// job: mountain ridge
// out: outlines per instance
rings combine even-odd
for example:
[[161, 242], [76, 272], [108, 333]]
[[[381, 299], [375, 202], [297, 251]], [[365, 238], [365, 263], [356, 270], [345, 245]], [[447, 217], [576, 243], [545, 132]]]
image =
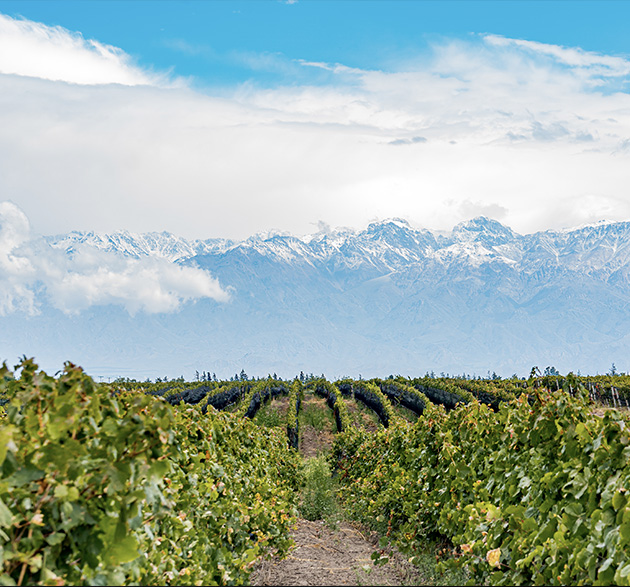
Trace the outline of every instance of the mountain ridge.
[[[181, 261], [205, 254], [222, 254], [237, 248], [255, 250], [264, 255], [278, 255], [288, 260], [299, 256], [309, 259], [326, 260], [341, 252], [350, 258], [357, 253], [372, 256], [389, 252], [391, 258], [398, 256], [401, 262], [415, 261], [432, 256], [441, 259], [456, 256], [472, 258], [491, 256], [509, 263], [526, 256], [547, 260], [554, 257], [558, 262], [560, 256], [592, 252], [595, 247], [612, 250], [611, 258], [620, 250], [630, 254], [630, 222], [617, 222], [603, 221], [555, 231], [550, 230], [521, 235], [497, 221], [484, 216], [480, 216], [456, 225], [449, 236], [434, 233], [427, 229], [412, 227], [407, 221], [396, 218], [370, 223], [365, 229], [353, 231], [345, 229], [314, 233], [301, 237], [274, 230], [254, 235], [242, 240], [216, 238], [188, 240], [168, 232], [132, 233], [124, 230], [110, 233], [81, 232], [75, 231], [62, 235], [45, 237], [47, 242], [55, 248], [63, 248], [70, 254], [76, 245], [87, 245], [133, 257], [156, 255], [171, 261]], [[596, 242], [589, 248], [584, 248], [585, 236]], [[618, 239], [613, 242], [615, 235], [624, 237], [620, 243]]]
[[[60, 362], [69, 358], [95, 372], [157, 376], [187, 374], [203, 369], [227, 377], [244, 369], [251, 374], [315, 372], [330, 376], [355, 375], [422, 374], [426, 372], [527, 374], [533, 365], [553, 365], [561, 371], [603, 372], [614, 362], [619, 370], [630, 370], [630, 285], [630, 222], [601, 222], [574, 228], [521, 235], [492, 218], [478, 217], [457, 225], [448, 235], [413, 227], [401, 218], [374, 222], [361, 230], [325, 229], [303, 238], [274, 230], [238, 241], [223, 239], [187, 240], [165, 232], [140, 235], [122, 231], [109, 235], [75, 232], [45, 239], [51, 246], [71, 256], [83, 247], [95, 247], [132, 260], [153, 255], [180, 265], [204, 269], [230, 291], [229, 303], [206, 300], [185, 303], [174, 313], [130, 315], [117, 306], [94, 306], [72, 317], [45, 305], [39, 315], [23, 319], [3, 317], [5, 341], [0, 334], [0, 348]], [[63, 341], [52, 348], [49, 341], [58, 339], [63, 331]]]

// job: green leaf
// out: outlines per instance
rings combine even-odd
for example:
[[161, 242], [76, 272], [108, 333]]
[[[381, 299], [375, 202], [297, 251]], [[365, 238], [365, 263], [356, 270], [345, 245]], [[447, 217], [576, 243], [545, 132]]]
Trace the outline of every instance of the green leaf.
[[589, 442], [591, 438], [590, 434], [589, 433], [584, 424], [584, 423], [581, 422], [576, 425], [575, 431], [576, 435], [580, 437], [584, 442]]
[[155, 461], [150, 467], [148, 475], [149, 479], [160, 479], [164, 477], [168, 471], [170, 466], [168, 460], [164, 460], [160, 461]]
[[138, 549], [138, 545], [135, 537], [129, 535], [116, 541], [108, 550], [104, 558], [108, 564], [117, 565], [132, 561], [139, 556]]
[[64, 539], [66, 535], [64, 533], [60, 532], [56, 532], [46, 537], [46, 539], [47, 543], [52, 546], [56, 545], [62, 542]]
[[62, 499], [68, 496], [68, 488], [66, 485], [62, 484], [56, 486], [54, 492], [55, 497]]
[[608, 558], [601, 566], [598, 571], [597, 576], [598, 580], [604, 585], [611, 584], [615, 574], [615, 570], [614, 567], [611, 567], [613, 560], [612, 558]]
[[613, 580], [616, 585], [630, 585], [630, 564], [621, 564], [615, 573]]
[[19, 469], [7, 479], [9, 486], [16, 487], [21, 487], [33, 481], [41, 479], [44, 475], [44, 472], [32, 466], [27, 466]]
[[626, 502], [626, 498], [621, 492], [617, 491], [614, 495], [612, 499], [612, 503], [615, 510], [618, 511], [624, 506]]
[[2, 499], [0, 499], [0, 527], [9, 528], [12, 523], [12, 514], [8, 507], [4, 503]]
[[571, 516], [578, 517], [582, 515], [583, 511], [583, 505], [578, 502], [574, 502], [568, 504], [564, 509], [565, 512]]
[[619, 527], [619, 534], [623, 545], [630, 544], [630, 521], [624, 521]]

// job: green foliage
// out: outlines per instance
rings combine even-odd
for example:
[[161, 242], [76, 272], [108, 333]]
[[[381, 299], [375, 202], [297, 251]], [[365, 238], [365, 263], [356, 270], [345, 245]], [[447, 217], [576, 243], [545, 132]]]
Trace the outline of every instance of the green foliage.
[[331, 525], [335, 525], [339, 517], [339, 508], [335, 494], [336, 485], [331, 475], [331, 471], [325, 456], [321, 455], [310, 459], [305, 462], [304, 477], [304, 487], [302, 491], [302, 498], [299, 508], [301, 515], [308, 520], [325, 520]]
[[333, 453], [339, 467], [344, 502], [354, 516], [373, 524], [407, 551], [416, 554], [429, 538], [447, 538], [460, 548], [460, 563], [468, 566], [474, 584], [630, 584], [630, 505], [627, 494], [630, 483], [630, 438], [626, 423], [618, 413], [608, 413], [602, 418], [595, 416], [586, 401], [561, 392], [539, 394], [532, 405], [525, 396], [516, 402], [502, 404], [498, 413], [474, 401], [448, 413], [437, 411], [418, 420], [414, 426], [392, 427], [373, 436], [352, 429], [337, 437]]
[[370, 423], [377, 427], [381, 426], [382, 422], [377, 413], [371, 408], [359, 400], [354, 400], [354, 405], [357, 409], [353, 412], [349, 414], [352, 422], [352, 426], [361, 428], [366, 427], [366, 423]]
[[430, 585], [441, 586], [445, 585], [454, 586], [460, 586], [468, 584], [469, 576], [466, 570], [448, 563], [452, 558], [452, 550], [443, 544], [436, 542], [427, 541], [423, 544], [422, 549], [411, 558], [411, 562], [415, 565], [421, 577], [420, 581], [413, 584], [418, 585]]
[[299, 443], [299, 422], [298, 417], [303, 397], [303, 386], [301, 380], [296, 379], [290, 388], [288, 400], [288, 407], [286, 417], [286, 427], [289, 444], [290, 447], [298, 449]]
[[289, 429], [297, 429], [298, 425], [298, 415], [302, 399], [303, 399], [303, 388], [300, 381], [296, 379], [290, 387], [288, 406], [286, 418], [286, 424]]
[[143, 537], [144, 506], [159, 504], [161, 493], [157, 483], [163, 471], [172, 439], [173, 415], [166, 405], [141, 396], [130, 399], [113, 397], [106, 393], [98, 393], [93, 382], [77, 368], [69, 364], [58, 381], [38, 370], [32, 361], [25, 361], [20, 379], [4, 380], [3, 390], [11, 399], [0, 433], [0, 516], [2, 559], [2, 582], [22, 584], [53, 583], [60, 580], [70, 584], [99, 583], [117, 584], [125, 580], [139, 581], [146, 563], [138, 554]]
[[355, 381], [352, 386], [355, 399], [360, 400], [373, 410], [378, 415], [381, 422], [386, 427], [396, 422], [400, 422], [401, 418], [395, 411], [392, 404], [381, 390], [373, 382], [359, 381]]
[[282, 430], [261, 429], [248, 420], [236, 419], [227, 414], [210, 413], [204, 418], [197, 407], [181, 406], [176, 412], [175, 430], [178, 449], [165, 493], [175, 503], [177, 514], [168, 518], [154, 533], [159, 543], [151, 542], [155, 553], [153, 575], [146, 583], [161, 583], [216, 584], [241, 583], [247, 578], [252, 563], [264, 552], [274, 548], [282, 555], [290, 546], [289, 529], [294, 513], [295, 492], [299, 484], [299, 457], [289, 450]]
[[268, 405], [258, 411], [253, 421], [258, 425], [270, 428], [274, 428], [282, 425], [285, 419], [281, 414], [279, 407], [270, 402]]
[[[384, 380], [374, 379], [375, 384], [379, 386], [394, 406], [402, 406], [411, 411], [417, 416], [424, 413], [428, 413], [432, 408], [432, 404], [428, 397], [417, 389], [408, 385], [401, 381], [395, 381], [392, 375], [390, 379]], [[416, 416], [412, 421], [418, 420]]]
[[[328, 405], [332, 411], [337, 431], [341, 431], [347, 429], [351, 424], [351, 420], [347, 408], [340, 391], [337, 385], [330, 383], [322, 377], [311, 380], [308, 385], [318, 395], [325, 398]], [[320, 429], [323, 429], [323, 422]]]
[[[300, 510], [305, 517], [333, 522], [339, 517], [335, 480], [324, 457], [308, 460], [303, 472], [297, 452], [287, 447], [287, 433], [297, 439], [298, 421], [322, 429], [336, 421], [338, 431], [330, 462], [340, 478], [340, 493], [351, 516], [368, 523], [421, 564], [427, 541], [450, 542], [474, 584], [630, 584], [630, 433], [625, 415], [615, 409], [596, 416], [588, 398], [608, 398], [618, 406], [630, 396], [630, 377], [616, 374], [586, 378], [547, 372], [529, 380], [470, 380], [462, 377], [329, 382], [311, 377], [306, 385], [325, 398], [329, 407], [309, 405], [298, 414], [302, 383], [273, 381], [189, 384], [181, 380], [151, 384], [120, 380], [112, 385], [98, 385], [70, 362], [55, 379], [38, 370], [32, 360], [24, 360], [14, 374], [3, 365], [0, 375], [0, 584], [245, 584], [254, 561], [270, 552], [287, 553], [299, 487], [303, 487]], [[373, 433], [353, 428], [340, 389], [347, 395], [353, 390], [378, 408], [390, 427]], [[248, 420], [266, 400], [279, 393], [289, 393], [287, 419], [272, 418], [266, 409], [256, 417], [268, 424], [263, 428]], [[413, 425], [397, 416], [388, 397], [423, 414]], [[209, 398], [222, 407], [245, 396], [234, 415], [207, 408]], [[158, 396], [167, 394], [175, 404], [179, 397], [202, 403], [172, 406]], [[454, 569], [449, 580], [461, 580]]]
[[289, 386], [284, 382], [268, 378], [260, 381], [252, 386], [250, 390], [244, 396], [240, 404], [238, 409], [235, 413], [240, 417], [244, 417], [253, 418], [261, 406], [278, 394], [289, 395]]
[[341, 394], [337, 392], [334, 408], [335, 417], [341, 425], [341, 431], [349, 427], [351, 421], [347, 406]]
[[68, 363], [59, 378], [49, 377], [30, 360], [22, 362], [20, 377], [14, 377], [4, 365], [0, 371], [0, 394], [10, 398], [0, 429], [0, 584], [220, 584], [245, 582], [254, 559], [273, 548], [285, 553], [289, 543], [289, 527], [294, 511], [294, 493], [299, 484], [299, 458], [287, 448], [282, 432], [261, 430], [250, 423], [215, 413], [204, 417], [196, 406], [174, 409], [164, 401], [136, 393], [111, 393], [103, 386], [97, 386], [80, 369]]

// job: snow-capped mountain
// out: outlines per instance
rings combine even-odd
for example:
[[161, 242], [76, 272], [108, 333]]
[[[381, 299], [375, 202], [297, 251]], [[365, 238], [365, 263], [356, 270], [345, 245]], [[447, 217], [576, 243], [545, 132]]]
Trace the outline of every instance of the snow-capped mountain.
[[290, 263], [325, 264], [349, 268], [372, 267], [389, 272], [409, 269], [411, 265], [435, 261], [444, 266], [463, 263], [478, 266], [491, 260], [510, 265], [517, 263], [519, 270], [530, 272], [552, 265], [582, 272], [614, 271], [626, 265], [630, 258], [630, 222], [616, 223], [604, 222], [558, 231], [548, 231], [522, 236], [495, 220], [483, 216], [456, 225], [450, 236], [436, 235], [427, 230], [412, 228], [405, 220], [393, 219], [372, 223], [363, 231], [342, 230], [325, 232], [299, 237], [277, 231], [269, 231], [255, 235], [241, 242], [217, 238], [190, 241], [166, 232], [139, 234], [122, 231], [111, 234], [74, 232], [45, 239], [52, 247], [63, 249], [71, 256], [77, 246], [89, 246], [135, 258], [154, 256], [181, 263], [199, 256], [227, 257], [237, 254], [257, 254], [276, 261]]
[[[124, 231], [108, 235], [76, 232], [46, 239], [51, 246], [72, 256], [79, 247], [91, 247], [129, 258], [158, 257], [180, 265], [198, 267], [211, 273], [231, 294], [228, 304], [205, 300], [185, 304], [176, 314], [130, 315], [116, 306], [94, 306], [76, 316], [45, 308], [34, 317], [4, 316], [1, 326], [16, 348], [14, 355], [25, 353], [57, 362], [70, 358], [95, 374], [187, 375], [203, 369], [225, 377], [243, 368], [252, 374], [314, 372], [330, 376], [355, 375], [422, 374], [427, 371], [486, 374], [489, 369], [507, 375], [528, 373], [533, 365], [553, 365], [562, 371], [605, 372], [613, 361], [620, 370], [630, 370], [630, 223], [604, 222], [570, 229], [520, 235], [495, 220], [481, 217], [459, 224], [447, 235], [416, 228], [399, 218], [373, 223], [363, 230], [327, 230], [301, 237], [274, 231], [239, 241], [216, 239], [189, 241], [167, 233], [132, 234]], [[61, 338], [60, 344], [51, 343], [51, 337]]]
[[65, 250], [68, 255], [72, 255], [77, 247], [88, 246], [109, 252], [116, 252], [135, 259], [149, 256], [153, 256], [166, 259], [173, 262], [188, 258], [201, 253], [226, 249], [234, 242], [222, 239], [214, 239], [189, 241], [166, 232], [157, 233], [133, 234], [126, 231], [121, 231], [111, 234], [99, 234], [92, 232], [78, 232], [74, 231], [65, 235], [46, 237], [45, 240], [53, 247]]

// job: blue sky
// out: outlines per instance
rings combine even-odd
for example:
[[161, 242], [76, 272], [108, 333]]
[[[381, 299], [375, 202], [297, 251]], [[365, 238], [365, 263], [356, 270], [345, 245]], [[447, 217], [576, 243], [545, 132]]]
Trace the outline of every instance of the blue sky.
[[4, 2], [0, 1], [0, 200], [9, 200], [23, 212], [35, 234], [56, 234], [73, 230], [148, 232], [166, 230], [189, 238], [242, 237], [273, 228], [298, 234], [313, 232], [320, 223], [359, 228], [374, 220], [401, 216], [415, 225], [444, 231], [478, 214], [493, 217], [522, 233], [630, 217], [630, 43], [627, 36], [630, 2], [364, 2], [302, 1], [294, 2]]
[[[0, 12], [80, 32], [86, 37], [121, 48], [143, 66], [166, 70], [173, 68], [176, 75], [194, 76], [198, 84], [218, 86], [252, 80], [261, 84], [296, 83], [295, 77], [276, 63], [284, 59], [333, 62], [364, 69], [383, 68], [394, 71], [410, 60], [420, 58], [438, 38], [465, 38], [472, 34], [491, 33], [507, 37], [567, 46], [578, 46], [588, 51], [628, 55], [630, 51], [627, 31], [630, 24], [630, 2], [618, 1], [543, 1], [513, 2], [497, 0], [488, 2], [462, 1], [333, 1], [303, 0], [293, 3], [253, 0], [247, 2], [211, 1], [57, 1], [0, 2]], [[276, 56], [277, 61], [254, 60], [255, 56]]]

